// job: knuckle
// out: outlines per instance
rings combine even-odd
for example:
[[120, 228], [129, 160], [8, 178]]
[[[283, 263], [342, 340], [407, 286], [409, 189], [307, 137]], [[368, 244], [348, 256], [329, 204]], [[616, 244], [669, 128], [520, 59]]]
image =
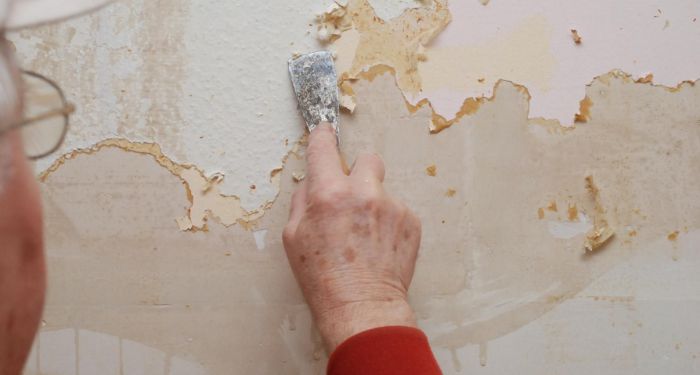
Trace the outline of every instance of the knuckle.
[[367, 157], [376, 165], [381, 168], [384, 168], [384, 161], [383, 159], [379, 154], [375, 153], [370, 153]]
[[397, 201], [397, 210], [400, 215], [404, 218], [405, 225], [413, 231], [420, 232], [422, 229], [422, 224], [418, 216], [405, 204], [403, 202]]
[[364, 189], [364, 191], [358, 191], [357, 197], [355, 201], [358, 206], [365, 210], [369, 212], [376, 212], [380, 210], [385, 204], [385, 200], [377, 189]]
[[294, 228], [288, 225], [283, 229], [282, 235], [283, 243], [285, 247], [290, 247], [295, 237], [295, 233]]
[[358, 154], [357, 159], [362, 164], [366, 166], [380, 170], [384, 170], [385, 168], [384, 162], [382, 158], [379, 154], [372, 152], [362, 152]]
[[358, 207], [370, 214], [373, 214], [379, 211], [381, 206], [381, 202], [377, 198], [370, 195], [364, 195], [359, 198], [357, 202]]
[[357, 158], [360, 159], [367, 161], [376, 160], [373, 153], [366, 151], [361, 151], [360, 153], [359, 151]]
[[345, 200], [350, 196], [350, 192], [344, 184], [337, 182], [326, 184], [323, 188], [315, 191], [310, 197], [310, 201], [311, 205], [321, 208], [332, 208], [337, 206], [341, 202]]
[[393, 200], [393, 208], [395, 212], [399, 215], [403, 217], [409, 217], [410, 215], [410, 209], [402, 202], [398, 200], [394, 199]]

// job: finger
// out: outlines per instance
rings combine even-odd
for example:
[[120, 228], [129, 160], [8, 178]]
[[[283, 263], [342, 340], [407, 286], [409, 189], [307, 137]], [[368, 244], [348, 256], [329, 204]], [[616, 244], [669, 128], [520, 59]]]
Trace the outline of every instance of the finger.
[[287, 225], [289, 229], [293, 232], [295, 232], [297, 227], [303, 216], [307, 205], [306, 198], [307, 197], [306, 190], [306, 183], [304, 179], [299, 185], [298, 189], [294, 193], [291, 200], [289, 220]]
[[350, 176], [356, 177], [365, 180], [369, 179], [374, 181], [383, 182], [385, 177], [385, 166], [381, 157], [377, 154], [364, 152], [359, 154], [356, 159], [350, 174]]
[[307, 162], [307, 176], [309, 180], [308, 184], [313, 185], [318, 182], [334, 178], [343, 175], [342, 164], [337, 145], [337, 140], [335, 132], [332, 126], [327, 123], [320, 123], [311, 133], [309, 139], [309, 143], [306, 154]]
[[401, 274], [405, 276], [402, 281], [407, 289], [409, 288], [415, 271], [416, 263], [421, 242], [421, 238], [422, 226], [420, 220], [411, 211], [407, 209], [401, 232], [402, 253], [403, 252], [401, 259], [400, 266], [402, 270]]

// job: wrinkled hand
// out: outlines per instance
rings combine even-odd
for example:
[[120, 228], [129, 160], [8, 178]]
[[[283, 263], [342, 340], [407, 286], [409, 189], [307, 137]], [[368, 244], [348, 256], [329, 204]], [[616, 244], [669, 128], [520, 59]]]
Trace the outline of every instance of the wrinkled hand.
[[330, 125], [322, 123], [310, 136], [307, 152], [307, 177], [292, 198], [290, 218], [283, 234], [284, 244], [290, 264], [313, 314], [314, 318], [329, 351], [354, 334], [373, 328], [385, 326], [416, 326], [414, 314], [407, 300], [407, 292], [412, 279], [421, 237], [421, 224], [414, 214], [402, 203], [389, 196], [383, 189], [384, 163], [377, 154], [360, 154], [348, 176], [344, 172], [336, 144], [336, 137]]

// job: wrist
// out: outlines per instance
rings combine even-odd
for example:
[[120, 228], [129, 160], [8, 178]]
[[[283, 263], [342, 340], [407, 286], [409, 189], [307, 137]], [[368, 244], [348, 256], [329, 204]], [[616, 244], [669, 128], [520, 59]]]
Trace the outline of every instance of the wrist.
[[396, 326], [417, 327], [415, 314], [406, 300], [393, 300], [391, 301], [365, 301], [353, 302], [321, 313], [316, 317], [317, 323], [327, 349], [330, 354], [344, 341], [357, 334], [375, 328], [390, 326]]

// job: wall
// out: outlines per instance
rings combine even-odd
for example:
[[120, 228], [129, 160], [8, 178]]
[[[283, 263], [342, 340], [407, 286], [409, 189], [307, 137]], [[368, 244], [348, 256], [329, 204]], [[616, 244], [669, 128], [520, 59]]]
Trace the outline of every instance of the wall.
[[700, 368], [700, 329], [693, 319], [699, 313], [700, 217], [700, 90], [693, 81], [700, 76], [700, 54], [694, 46], [700, 39], [700, 7], [694, 2], [606, 1], [375, 1], [228, 2], [122, 1], [91, 16], [12, 35], [22, 66], [55, 78], [78, 107], [67, 142], [57, 155], [36, 164], [46, 206], [50, 288], [44, 323], [26, 374], [134, 374], [323, 373], [326, 357], [283, 254], [280, 238], [296, 176], [303, 174], [303, 127], [288, 79], [285, 61], [294, 54], [326, 47], [336, 52], [346, 110], [341, 120], [343, 150], [349, 158], [364, 148], [382, 153], [388, 166], [387, 188], [415, 209], [424, 222], [424, 239], [411, 298], [445, 373], [692, 373]]

